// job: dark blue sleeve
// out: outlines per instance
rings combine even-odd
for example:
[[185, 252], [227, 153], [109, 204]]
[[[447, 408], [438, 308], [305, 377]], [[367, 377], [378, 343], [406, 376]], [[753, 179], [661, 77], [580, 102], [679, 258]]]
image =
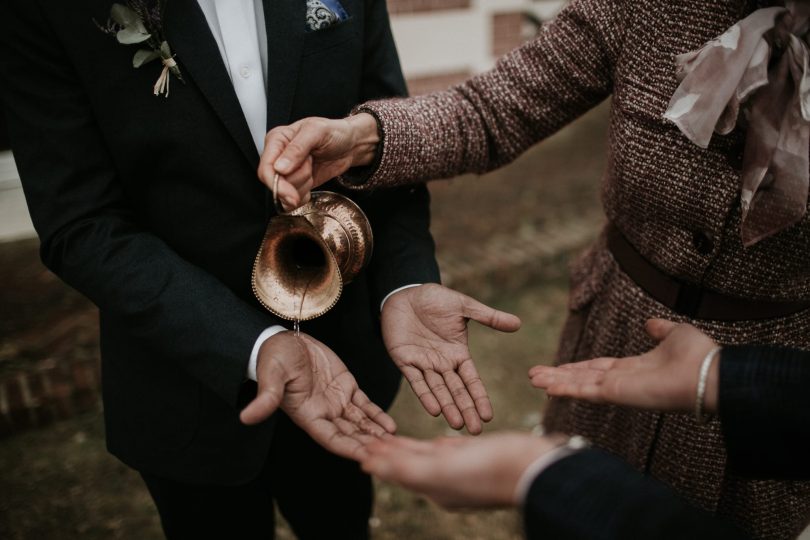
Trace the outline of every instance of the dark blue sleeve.
[[755, 478], [810, 479], [810, 392], [810, 352], [772, 347], [731, 347], [722, 349], [719, 376], [718, 409], [731, 466], [737, 474]]
[[536, 478], [531, 487], [525, 504], [524, 517], [528, 540], [615, 540], [624, 539], [691, 540], [704, 539], [721, 540], [744, 539], [745, 535], [720, 519], [691, 506], [662, 484], [642, 474], [618, 458], [597, 450], [587, 450], [567, 457], [553, 464]]

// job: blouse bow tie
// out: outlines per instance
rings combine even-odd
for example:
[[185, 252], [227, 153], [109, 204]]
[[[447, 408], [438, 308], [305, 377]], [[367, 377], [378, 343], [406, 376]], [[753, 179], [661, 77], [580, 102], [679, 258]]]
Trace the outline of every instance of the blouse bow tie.
[[680, 83], [663, 117], [671, 121], [695, 144], [707, 148], [713, 132], [726, 135], [735, 127], [742, 103], [747, 130], [743, 157], [741, 198], [742, 214], [741, 237], [746, 247], [796, 224], [806, 214], [810, 181], [810, 51], [807, 40], [810, 23], [810, 2], [788, 1], [785, 6], [759, 9], [698, 50], [679, 55], [676, 59]]

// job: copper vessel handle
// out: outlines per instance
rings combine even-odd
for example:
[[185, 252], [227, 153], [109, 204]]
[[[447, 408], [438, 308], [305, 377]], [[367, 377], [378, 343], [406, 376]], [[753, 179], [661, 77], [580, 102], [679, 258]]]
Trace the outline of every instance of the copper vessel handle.
[[283, 205], [279, 199], [278, 192], [278, 188], [280, 175], [277, 171], [274, 176], [273, 185], [273, 200], [276, 211], [278, 215], [284, 215], [288, 213], [284, 208]]

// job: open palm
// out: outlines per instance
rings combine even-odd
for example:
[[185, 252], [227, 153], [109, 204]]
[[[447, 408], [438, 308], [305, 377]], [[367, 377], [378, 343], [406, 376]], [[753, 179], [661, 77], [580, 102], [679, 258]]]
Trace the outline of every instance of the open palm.
[[492, 419], [493, 413], [490, 400], [471, 357], [468, 345], [467, 321], [472, 319], [497, 330], [512, 332], [520, 328], [520, 321], [516, 316], [495, 310], [469, 297], [440, 285], [428, 284], [399, 291], [386, 301], [382, 314], [382, 329], [384, 341], [389, 353], [428, 412], [435, 416], [443, 414], [451, 427], [458, 430], [466, 425], [470, 433], [476, 434], [482, 432], [482, 423]]
[[[600, 403], [607, 403], [653, 410], [688, 412], [694, 408], [699, 369], [706, 354], [717, 346], [712, 339], [693, 326], [659, 319], [650, 319], [645, 326], [649, 335], [660, 343], [653, 349], [640, 355], [623, 358], [604, 357], [555, 367], [539, 365], [532, 368], [528, 374], [534, 387], [546, 389], [548, 396], [567, 397]], [[710, 396], [716, 396], [716, 381], [707, 393], [707, 405], [711, 409], [716, 398], [710, 401]]]
[[242, 413], [241, 418], [246, 424], [255, 424], [267, 418], [279, 407], [300, 427], [322, 446], [336, 454], [353, 459], [361, 459], [365, 454], [364, 446], [372, 439], [395, 431], [395, 422], [360, 390], [355, 379], [335, 353], [322, 343], [305, 334], [296, 336], [288, 331], [272, 337], [262, 348], [257, 369], [259, 391], [256, 398]]

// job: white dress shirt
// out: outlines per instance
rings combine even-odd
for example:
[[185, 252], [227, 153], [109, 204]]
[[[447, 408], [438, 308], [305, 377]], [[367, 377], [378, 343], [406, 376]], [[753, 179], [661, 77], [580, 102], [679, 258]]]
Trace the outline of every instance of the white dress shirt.
[[[259, 154], [263, 151], [267, 125], [267, 40], [263, 4], [261, 0], [198, 0], [220, 52]], [[265, 340], [282, 331], [287, 330], [283, 326], [275, 325], [264, 330], [257, 339], [252, 350], [248, 366], [247, 377], [257, 381], [256, 368], [259, 349]]]
[[[266, 27], [262, 0], [197, 0], [204, 14], [220, 52], [259, 154], [263, 151], [267, 125], [267, 62], [268, 56]], [[256, 368], [259, 349], [264, 342], [275, 334], [287, 330], [283, 326], [275, 325], [264, 330], [257, 339], [252, 350], [248, 365], [247, 376], [252, 380], [257, 381]], [[391, 292], [385, 297], [380, 306], [381, 311], [385, 302], [392, 294], [416, 285], [406, 286]]]
[[198, 0], [216, 41], [259, 154], [263, 151], [267, 125], [267, 38], [262, 0]]

